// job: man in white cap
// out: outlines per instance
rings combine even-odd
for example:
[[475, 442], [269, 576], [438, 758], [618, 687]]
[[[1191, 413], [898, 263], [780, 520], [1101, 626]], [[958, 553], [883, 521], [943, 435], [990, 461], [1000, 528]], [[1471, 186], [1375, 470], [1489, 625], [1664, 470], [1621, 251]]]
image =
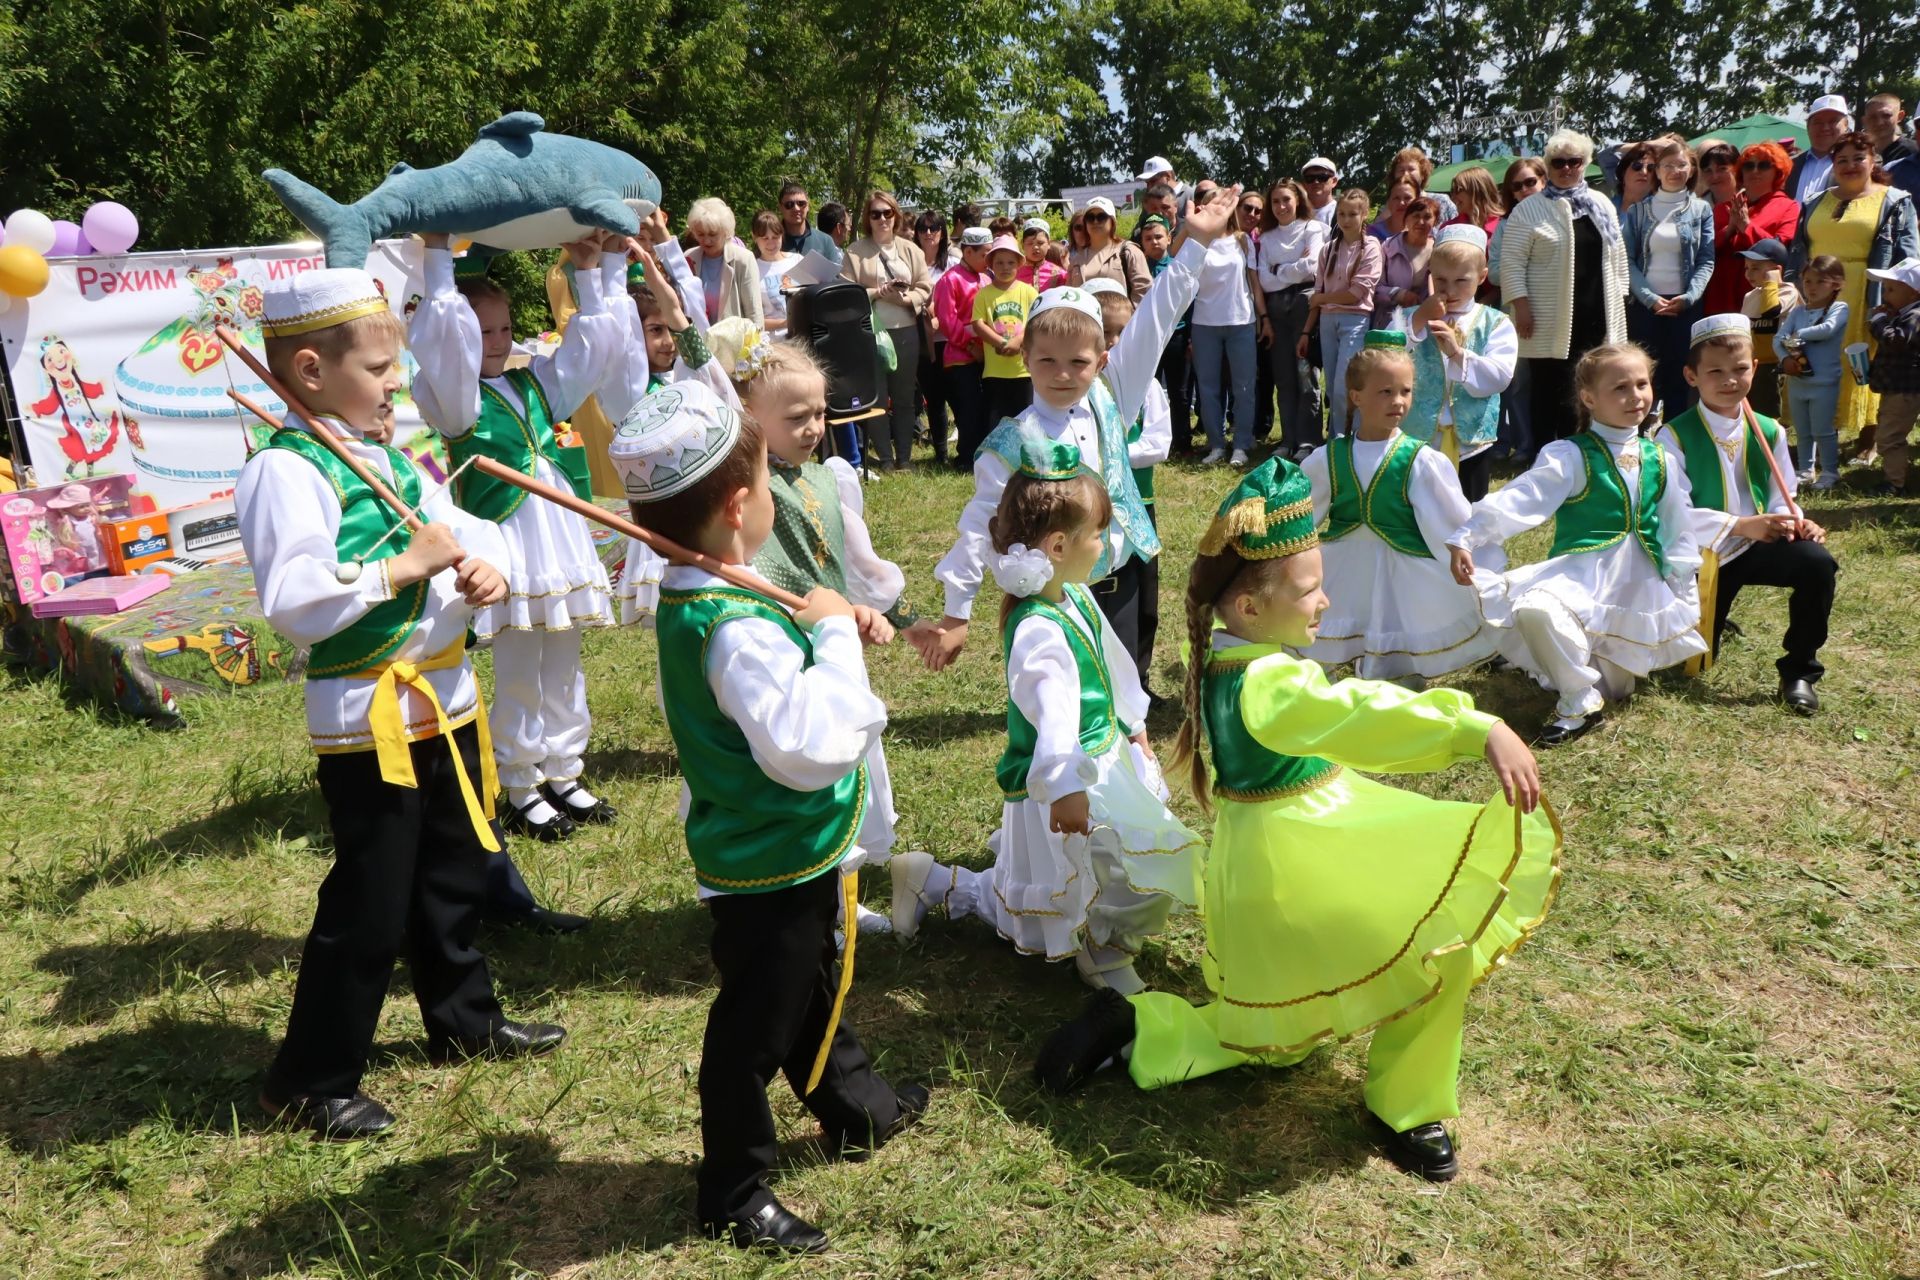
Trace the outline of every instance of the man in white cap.
[[1340, 174], [1334, 162], [1322, 155], [1310, 159], [1301, 171], [1301, 182], [1308, 195], [1309, 214], [1328, 228], [1334, 226], [1336, 209], [1335, 193]]
[[[565, 1040], [562, 1027], [506, 1019], [475, 941], [489, 874], [488, 853], [501, 851], [491, 820], [495, 787], [486, 713], [465, 645], [473, 613], [506, 598], [506, 546], [497, 524], [464, 513], [391, 444], [394, 396], [404, 387], [400, 322], [367, 272], [357, 269], [316, 269], [269, 288], [263, 298], [265, 359], [283, 384], [297, 389], [304, 406], [246, 463], [235, 490], [236, 514], [261, 605], [275, 630], [309, 649], [304, 686], [306, 718], [335, 849], [302, 953], [287, 1031], [258, 1099], [268, 1113], [330, 1139], [355, 1140], [382, 1134], [396, 1123], [391, 1112], [360, 1090], [396, 959], [405, 954], [433, 1061], [547, 1053]], [[373, 475], [426, 523], [413, 531], [362, 476]], [[363, 468], [357, 472], [317, 438], [322, 431]]]
[[1832, 147], [1839, 138], [1854, 128], [1850, 110], [1843, 96], [1836, 94], [1826, 94], [1815, 98], [1810, 106], [1807, 122], [1809, 149], [1796, 156], [1785, 190], [1804, 207], [1832, 184]]

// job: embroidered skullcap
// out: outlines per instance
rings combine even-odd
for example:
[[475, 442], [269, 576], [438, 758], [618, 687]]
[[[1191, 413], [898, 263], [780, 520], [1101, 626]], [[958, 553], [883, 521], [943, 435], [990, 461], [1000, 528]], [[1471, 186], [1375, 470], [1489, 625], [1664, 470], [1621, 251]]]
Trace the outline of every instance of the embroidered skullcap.
[[1405, 349], [1407, 345], [1407, 336], [1404, 330], [1390, 329], [1369, 329], [1365, 335], [1364, 348], [1369, 349], [1380, 348]]
[[1245, 560], [1262, 560], [1292, 555], [1314, 547], [1319, 541], [1314, 520], [1311, 484], [1304, 472], [1292, 462], [1276, 455], [1243, 477], [1227, 496], [1201, 540], [1198, 551], [1203, 555], [1217, 555], [1230, 547]]
[[471, 250], [453, 260], [453, 272], [456, 282], [485, 279], [493, 262], [493, 255], [480, 253]]
[[1703, 342], [1716, 337], [1737, 335], [1750, 338], [1752, 330], [1751, 320], [1741, 313], [1724, 313], [1705, 317], [1693, 324], [1690, 333], [1690, 346], [1697, 346]]
[[1029, 323], [1048, 311], [1063, 308], [1072, 309], [1090, 317], [1097, 322], [1103, 318], [1096, 296], [1084, 288], [1063, 285], [1044, 292], [1032, 306], [1028, 316]]
[[1486, 232], [1480, 227], [1467, 223], [1454, 223], [1440, 229], [1435, 235], [1436, 246], [1454, 242], [1461, 242], [1469, 244], [1484, 254], [1488, 247], [1488, 238]]
[[1108, 293], [1124, 295], [1128, 292], [1122, 284], [1109, 278], [1102, 277], [1086, 282], [1080, 287], [1085, 293], [1095, 296]]
[[1033, 480], [1060, 481], [1071, 479], [1084, 470], [1081, 452], [1073, 442], [1040, 437], [1023, 441], [1021, 449], [1019, 474]]
[[282, 338], [299, 336], [389, 310], [388, 303], [370, 274], [359, 268], [317, 268], [297, 274], [290, 279], [269, 285], [263, 296], [263, 334], [269, 338]]
[[963, 229], [960, 234], [958, 243], [964, 247], [985, 248], [992, 243], [993, 238], [989, 229], [982, 226], [974, 226]]
[[619, 424], [609, 445], [609, 458], [622, 478], [624, 493], [630, 501], [643, 503], [662, 500], [684, 491], [713, 471], [732, 452], [742, 430], [738, 414], [703, 384], [689, 381], [663, 386], [641, 399]]

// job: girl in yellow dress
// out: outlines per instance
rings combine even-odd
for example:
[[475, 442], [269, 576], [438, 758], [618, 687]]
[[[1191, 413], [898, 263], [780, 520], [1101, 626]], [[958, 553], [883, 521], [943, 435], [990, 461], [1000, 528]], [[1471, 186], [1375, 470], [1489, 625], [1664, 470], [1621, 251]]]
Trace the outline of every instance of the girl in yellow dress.
[[[1042, 1085], [1065, 1093], [1110, 1061], [1125, 1059], [1135, 1084], [1152, 1089], [1243, 1064], [1291, 1065], [1323, 1041], [1372, 1032], [1364, 1096], [1387, 1154], [1400, 1166], [1434, 1181], [1452, 1179], [1459, 1167], [1443, 1121], [1458, 1115], [1456, 1091], [1465, 995], [1511, 953], [1543, 919], [1555, 889], [1560, 859], [1559, 826], [1541, 802], [1535, 758], [1512, 730], [1452, 688], [1416, 694], [1389, 683], [1351, 679], [1330, 686], [1318, 665], [1288, 653], [1310, 643], [1325, 607], [1309, 481], [1294, 465], [1276, 457], [1248, 475], [1228, 497], [1202, 541], [1186, 592], [1191, 663], [1175, 771], [1187, 766], [1197, 798], [1220, 802], [1204, 893], [1207, 940], [1202, 969], [1213, 1000], [1198, 1007], [1171, 993], [1097, 993], [1080, 1017], [1053, 1033], [1036, 1064]], [[1346, 769], [1421, 773], [1484, 755], [1504, 790], [1484, 805], [1437, 801], [1371, 781]], [[1200, 752], [1212, 752], [1211, 780]]]

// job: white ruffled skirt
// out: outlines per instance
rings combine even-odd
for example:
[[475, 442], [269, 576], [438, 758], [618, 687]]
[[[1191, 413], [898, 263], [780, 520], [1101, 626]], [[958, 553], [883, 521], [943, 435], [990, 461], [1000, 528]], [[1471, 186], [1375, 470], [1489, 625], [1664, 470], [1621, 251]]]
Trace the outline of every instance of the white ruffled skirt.
[[1626, 541], [1600, 551], [1567, 554], [1500, 573], [1476, 573], [1482, 613], [1489, 627], [1497, 630], [1501, 653], [1551, 688], [1547, 675], [1515, 627], [1514, 610], [1544, 598], [1549, 606], [1571, 617], [1584, 632], [1592, 656], [1639, 678], [1706, 651], [1697, 629], [1700, 618], [1696, 579], [1689, 575], [1678, 593], [1659, 575], [1638, 543]]
[[1325, 591], [1331, 600], [1314, 643], [1303, 650], [1303, 655], [1328, 666], [1354, 661], [1358, 677], [1391, 681], [1409, 675], [1435, 678], [1491, 659], [1499, 650], [1499, 633], [1485, 626], [1478, 591], [1455, 583], [1447, 561], [1411, 556], [1390, 547], [1369, 528], [1362, 527], [1337, 540], [1322, 543]]
[[[561, 631], [611, 625], [614, 619], [610, 583], [596, 551], [589, 522], [572, 511], [529, 495], [500, 527], [508, 552], [508, 564], [503, 567], [510, 591], [504, 601], [477, 611], [473, 623], [474, 635], [483, 643], [502, 631]], [[543, 458], [537, 458], [535, 478], [561, 489], [571, 488], [568, 478]]]
[[1136, 954], [1147, 938], [1162, 931], [1174, 907], [1198, 907], [1205, 857], [1205, 842], [1167, 809], [1165, 784], [1156, 765], [1133, 743], [1124, 739], [1083, 766], [1093, 830], [1089, 836], [1064, 836], [1049, 830], [1049, 806], [1030, 799], [1004, 804], [1002, 828], [989, 840], [996, 860], [976, 894], [975, 909], [1021, 952], [1059, 960], [1074, 956], [1090, 944]]
[[667, 562], [643, 542], [628, 537], [624, 564], [614, 591], [618, 621], [623, 626], [638, 624], [649, 627], [658, 609], [660, 586]]

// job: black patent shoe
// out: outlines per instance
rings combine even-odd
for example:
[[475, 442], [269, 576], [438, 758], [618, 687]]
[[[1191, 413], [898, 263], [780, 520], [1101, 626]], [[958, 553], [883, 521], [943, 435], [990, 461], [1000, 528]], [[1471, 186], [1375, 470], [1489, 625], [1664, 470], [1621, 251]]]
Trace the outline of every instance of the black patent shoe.
[[703, 1221], [700, 1226], [710, 1239], [726, 1239], [738, 1249], [757, 1249], [798, 1254], [819, 1254], [828, 1251], [830, 1243], [826, 1233], [790, 1212], [776, 1200], [770, 1199], [768, 1204], [751, 1215], [720, 1221]]
[[898, 1109], [897, 1118], [868, 1142], [865, 1135], [846, 1132], [828, 1132], [827, 1148], [834, 1157], [853, 1163], [865, 1162], [881, 1147], [922, 1118], [930, 1102], [930, 1090], [923, 1085], [910, 1084], [897, 1087], [895, 1093]]
[[[576, 824], [567, 816], [564, 806], [557, 806], [548, 801], [543, 793], [538, 793], [537, 798], [524, 807], [508, 805], [506, 813], [500, 819], [502, 827], [509, 832], [525, 835], [542, 842], [559, 842], [571, 836], [576, 829]], [[555, 809], [556, 817], [543, 822], [536, 822], [527, 815], [542, 804]]]
[[1820, 709], [1820, 700], [1812, 684], [1803, 678], [1782, 679], [1779, 690], [1779, 699], [1794, 713], [1804, 716], [1812, 716]]
[[497, 1059], [543, 1055], [553, 1051], [566, 1039], [566, 1029], [553, 1024], [504, 1021], [485, 1036], [475, 1037], [436, 1036], [429, 1039], [428, 1057], [436, 1066], [473, 1058], [493, 1058]]
[[1035, 1073], [1040, 1084], [1054, 1094], [1064, 1094], [1078, 1088], [1103, 1065], [1121, 1052], [1136, 1036], [1136, 1017], [1131, 1001], [1110, 988], [1094, 992], [1076, 1018], [1057, 1029], [1044, 1044], [1036, 1060]]
[[1569, 727], [1554, 723], [1550, 723], [1542, 730], [1537, 739], [1537, 744], [1542, 747], [1555, 747], [1570, 743], [1586, 735], [1601, 724], [1604, 718], [1600, 713], [1585, 716], [1581, 725]]
[[487, 923], [496, 927], [525, 929], [530, 932], [558, 936], [581, 932], [591, 924], [591, 917], [535, 906], [523, 911], [486, 917]]
[[596, 797], [590, 806], [576, 806], [566, 799], [580, 788], [577, 783], [569, 782], [559, 784], [548, 782], [540, 784], [538, 790], [544, 795], [551, 807], [577, 825], [604, 825], [612, 823], [617, 817], [617, 810], [603, 799]]
[[1377, 1117], [1370, 1114], [1384, 1152], [1400, 1169], [1434, 1182], [1450, 1181], [1459, 1173], [1459, 1163], [1450, 1138], [1443, 1124], [1433, 1123], [1418, 1126], [1403, 1132], [1396, 1132]]
[[394, 1127], [397, 1118], [379, 1102], [359, 1091], [349, 1097], [297, 1094], [281, 1102], [263, 1090], [258, 1100], [263, 1110], [281, 1123], [312, 1130], [317, 1137], [332, 1141], [354, 1141], [381, 1136]]

